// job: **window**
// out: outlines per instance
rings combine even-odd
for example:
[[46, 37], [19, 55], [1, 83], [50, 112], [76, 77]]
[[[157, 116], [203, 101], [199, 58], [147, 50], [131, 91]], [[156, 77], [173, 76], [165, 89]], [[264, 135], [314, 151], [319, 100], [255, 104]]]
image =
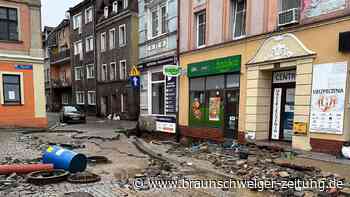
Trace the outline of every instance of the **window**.
[[88, 104], [91, 105], [96, 105], [96, 92], [94, 91], [88, 91]]
[[104, 32], [105, 33], [101, 33], [101, 52], [104, 52], [106, 49], [106, 33]]
[[224, 106], [225, 98], [224, 94], [226, 89], [233, 90], [231, 89], [239, 90], [239, 84], [240, 74], [229, 74], [227, 75], [222, 75], [194, 78], [190, 78], [190, 105], [189, 112], [190, 110], [189, 121], [190, 125], [197, 126], [206, 126], [221, 127], [224, 122]]
[[119, 27], [119, 46], [121, 47], [126, 45], [126, 28], [125, 24], [121, 25]]
[[110, 49], [114, 49], [115, 47], [115, 29], [111, 29], [109, 32], [109, 45]]
[[126, 107], [127, 105], [126, 104], [127, 100], [125, 94], [121, 94], [120, 96], [121, 100], [121, 112], [126, 112]]
[[196, 16], [197, 28], [196, 26], [197, 36], [197, 47], [201, 47], [205, 46], [206, 36], [206, 15], [205, 11], [203, 11], [196, 14]]
[[113, 3], [113, 12], [118, 12], [118, 3], [119, 2], [115, 1]]
[[299, 8], [299, 0], [280, 0], [280, 11], [285, 11], [295, 8]]
[[107, 79], [107, 65], [105, 64], [102, 65], [101, 79], [102, 81], [106, 81]]
[[3, 80], [3, 90], [4, 100], [4, 104], [21, 104], [21, 91], [20, 82], [21, 78], [20, 75], [4, 75], [2, 76]]
[[84, 105], [85, 103], [84, 92], [82, 91], [77, 91], [76, 94], [76, 103], [79, 105]]
[[128, 6], [128, 0], [124, 0], [123, 4], [123, 8], [126, 9]]
[[94, 45], [94, 40], [93, 36], [90, 36], [86, 38], [86, 52], [88, 52], [93, 51]]
[[95, 69], [93, 64], [89, 65], [86, 66], [87, 72], [87, 79], [91, 79], [95, 78]]
[[117, 67], [116, 63], [111, 63], [110, 66], [110, 80], [116, 80], [117, 78]]
[[127, 78], [127, 69], [126, 60], [122, 60], [121, 62], [120, 60], [120, 66], [119, 64], [120, 68], [120, 80], [126, 80]]
[[245, 36], [246, 16], [246, 1], [244, 0], [233, 0], [233, 17], [232, 15], [233, 21], [233, 37], [236, 39]]
[[157, 114], [162, 115], [160, 114], [165, 114], [165, 78], [163, 74], [163, 72], [156, 72], [151, 74], [153, 75], [151, 76], [152, 80], [151, 85], [152, 83], [152, 91], [151, 89], [152, 97], [151, 95], [152, 103], [152, 114]]
[[109, 14], [108, 11], [109, 13], [109, 9], [108, 6], [105, 6], [104, 9], [104, 17], [107, 18], [108, 18], [108, 14]]
[[167, 6], [165, 5], [161, 5], [157, 7], [152, 9], [151, 12], [151, 33], [151, 37], [155, 37], [168, 32], [168, 15]]
[[79, 28], [80, 29], [81, 27], [81, 23], [82, 19], [81, 14], [76, 14], [78, 15], [73, 16], [73, 28], [74, 30]]
[[93, 18], [93, 11], [92, 7], [89, 7], [89, 8], [85, 10], [85, 24], [90, 23], [88, 22], [92, 22]]
[[77, 55], [82, 54], [82, 41], [78, 41], [74, 43], [74, 55]]
[[152, 23], [151, 22], [152, 26], [152, 37], [154, 37], [158, 35], [159, 31], [159, 26], [158, 11], [156, 8], [155, 10], [151, 11]]
[[69, 103], [69, 95], [65, 94], [62, 94], [62, 99], [61, 97], [62, 101], [63, 106], [64, 105], [68, 105]]
[[167, 8], [168, 7], [164, 6], [160, 8], [161, 12], [161, 32], [162, 34], [167, 33], [168, 29], [167, 13]]
[[84, 77], [84, 72], [83, 67], [76, 67], [75, 70], [75, 80], [82, 80]]
[[18, 26], [18, 15], [17, 10], [16, 8], [12, 8], [0, 7], [0, 40], [9, 40], [16, 41], [19, 39]]

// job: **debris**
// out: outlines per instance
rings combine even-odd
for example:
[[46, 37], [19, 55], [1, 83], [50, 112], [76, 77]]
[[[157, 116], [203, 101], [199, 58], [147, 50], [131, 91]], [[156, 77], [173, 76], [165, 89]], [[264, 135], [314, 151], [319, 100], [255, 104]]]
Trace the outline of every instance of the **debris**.
[[77, 172], [79, 173], [72, 174], [68, 176], [68, 182], [73, 183], [78, 183], [82, 184], [98, 182], [102, 179], [101, 178], [99, 175], [89, 172]]
[[279, 172], [279, 176], [283, 178], [288, 177], [290, 176], [288, 172], [284, 171], [280, 171], [282, 172]]
[[95, 197], [91, 194], [86, 192], [69, 192], [71, 193], [66, 193], [62, 196], [65, 197]]
[[88, 163], [93, 164], [106, 164], [111, 162], [107, 157], [103, 156], [91, 156], [87, 158], [88, 162]]
[[63, 169], [73, 173], [80, 172], [84, 171], [86, 169], [87, 165], [87, 159], [85, 155], [74, 152], [70, 150], [68, 150], [58, 146], [50, 146], [45, 152], [43, 156], [43, 162], [47, 164], [54, 164], [54, 168], [57, 169]]
[[278, 166], [292, 169], [299, 171], [314, 171], [317, 169], [314, 167], [310, 166], [306, 166], [294, 164], [286, 162], [282, 162], [280, 163], [276, 163]]
[[16, 173], [20, 174], [24, 174], [36, 171], [46, 170], [47, 171], [52, 171], [54, 167], [52, 164], [15, 164], [11, 165], [0, 165], [0, 174], [4, 174], [2, 175]]
[[39, 171], [33, 172], [27, 175], [27, 180], [28, 182], [33, 184], [40, 185], [56, 183], [61, 182], [66, 180], [69, 174], [69, 172], [62, 170], [58, 170], [56, 169], [50, 172], [46, 171]]

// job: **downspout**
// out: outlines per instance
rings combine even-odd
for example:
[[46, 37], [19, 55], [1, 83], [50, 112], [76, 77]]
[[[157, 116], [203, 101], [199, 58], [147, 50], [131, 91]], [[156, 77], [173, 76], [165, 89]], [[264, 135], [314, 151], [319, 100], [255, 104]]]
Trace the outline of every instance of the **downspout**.
[[[177, 38], [176, 51], [177, 61], [177, 65], [180, 66], [180, 50], [179, 46], [180, 42], [180, 10], [181, 0], [177, 0]], [[180, 104], [179, 106], [180, 86], [180, 80], [181, 74], [178, 78], [177, 91], [177, 102], [176, 119], [176, 138], [177, 142], [179, 142], [181, 138], [181, 132], [179, 126], [179, 112]]]

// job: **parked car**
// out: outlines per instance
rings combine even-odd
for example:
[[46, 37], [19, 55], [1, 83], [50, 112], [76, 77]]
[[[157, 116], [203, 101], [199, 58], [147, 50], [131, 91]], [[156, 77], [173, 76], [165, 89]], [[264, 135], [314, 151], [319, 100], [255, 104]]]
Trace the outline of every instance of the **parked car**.
[[79, 108], [75, 106], [63, 106], [60, 112], [60, 122], [67, 123], [86, 123], [86, 116], [84, 112]]

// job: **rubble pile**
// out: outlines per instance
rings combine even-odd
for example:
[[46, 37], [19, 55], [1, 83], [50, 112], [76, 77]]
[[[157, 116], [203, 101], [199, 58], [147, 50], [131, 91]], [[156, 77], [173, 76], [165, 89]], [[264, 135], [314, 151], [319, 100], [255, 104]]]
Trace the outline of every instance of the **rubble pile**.
[[[189, 147], [185, 147], [180, 145], [172, 146], [166, 153], [178, 155], [180, 157], [191, 157], [196, 159], [209, 161], [218, 169], [241, 180], [273, 181], [279, 183], [289, 181], [303, 181], [307, 180], [320, 181], [327, 183], [334, 180], [343, 181], [345, 180], [337, 174], [325, 173], [319, 169], [314, 167], [306, 166], [302, 164], [292, 164], [288, 162], [295, 157], [295, 153], [289, 151], [285, 151], [281, 148], [277, 147], [258, 146], [254, 144], [250, 144], [244, 147], [233, 144], [232, 146], [226, 147], [220, 145], [208, 143], [201, 143], [201, 144], [193, 145]], [[316, 188], [310, 188], [306, 189], [299, 188], [289, 189], [282, 186], [284, 185], [275, 185], [273, 189], [264, 189], [264, 191], [274, 192], [278, 192], [285, 196], [304, 196], [306, 192], [319, 193], [318, 195], [333, 193], [338, 193], [337, 189], [333, 189], [321, 192]], [[247, 150], [249, 157], [246, 159], [240, 159], [240, 151], [244, 149]]]

